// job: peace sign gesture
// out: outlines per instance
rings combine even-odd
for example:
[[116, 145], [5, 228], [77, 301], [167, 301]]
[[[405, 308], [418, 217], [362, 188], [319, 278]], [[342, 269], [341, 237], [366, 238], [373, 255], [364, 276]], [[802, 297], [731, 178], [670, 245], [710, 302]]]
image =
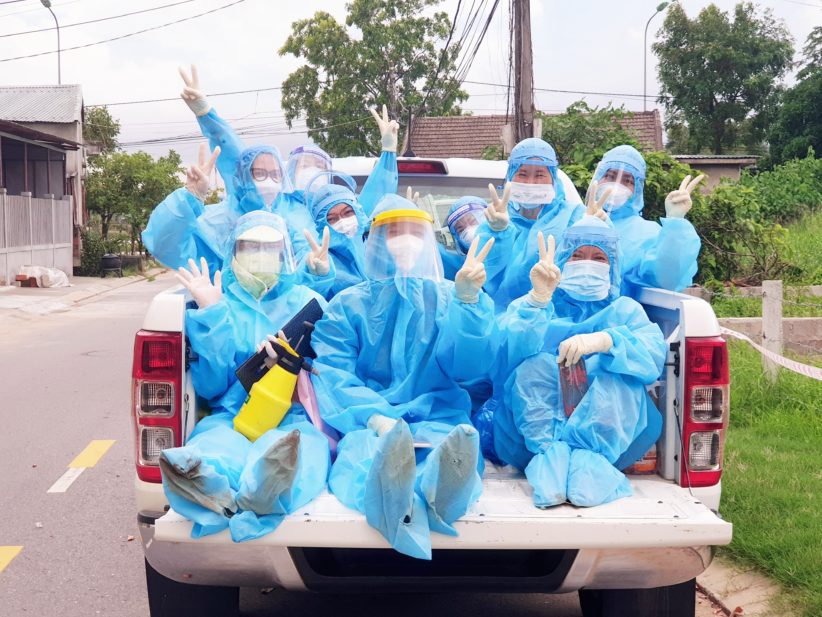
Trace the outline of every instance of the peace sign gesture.
[[386, 105], [382, 105], [382, 118], [374, 108], [368, 108], [377, 123], [381, 134], [382, 146], [382, 151], [396, 152], [397, 148], [399, 125], [397, 121], [389, 119]]
[[417, 192], [413, 191], [412, 187], [409, 185], [406, 192], [406, 198], [416, 204], [421, 196], [417, 190]]
[[196, 65], [190, 65], [190, 74], [186, 73], [184, 68], [178, 66], [178, 70], [186, 86], [181, 93], [181, 97], [196, 116], [202, 116], [210, 112], [211, 106], [200, 89], [198, 74]]
[[589, 188], [586, 200], [586, 215], [593, 216], [601, 220], [606, 221], [608, 217], [607, 213], [603, 209], [603, 207], [612, 194], [612, 190], [608, 189], [601, 196], [597, 197], [599, 185], [598, 181], [592, 181]]
[[510, 216], [508, 212], [508, 204], [510, 197], [511, 187], [510, 183], [506, 183], [504, 188], [502, 197], [499, 196], [494, 185], [489, 183], [488, 187], [491, 199], [491, 202], [485, 210], [485, 215], [492, 230], [499, 232], [505, 230], [510, 223]]
[[323, 231], [322, 246], [318, 244], [308, 229], [304, 229], [303, 232], [312, 249], [306, 257], [308, 267], [312, 274], [319, 276], [326, 276], [330, 271], [330, 260], [329, 255], [330, 233], [328, 227], [325, 227]]
[[479, 244], [479, 237], [475, 237], [470, 246], [463, 266], [455, 275], [455, 288], [456, 296], [462, 303], [471, 304], [478, 302], [479, 298], [479, 293], [487, 278], [484, 262], [494, 243], [494, 237], [488, 240], [478, 253], [477, 249]]
[[532, 304], [539, 307], [544, 307], [548, 305], [555, 290], [560, 281], [561, 275], [559, 268], [554, 264], [555, 252], [555, 238], [549, 234], [547, 244], [541, 231], [537, 235], [539, 254], [539, 259], [530, 272], [532, 288], [529, 294], [529, 299]]
[[705, 176], [701, 174], [691, 181], [692, 176], [688, 175], [682, 181], [678, 190], [672, 191], [666, 196], [665, 203], [666, 215], [670, 218], [684, 218], [692, 206], [691, 194], [696, 187]]
[[207, 148], [206, 144], [201, 144], [198, 157], [198, 163], [190, 166], [186, 173], [186, 187], [189, 192], [201, 201], [205, 201], [207, 196], [210, 182], [210, 178], [221, 150], [218, 145], [207, 159]]

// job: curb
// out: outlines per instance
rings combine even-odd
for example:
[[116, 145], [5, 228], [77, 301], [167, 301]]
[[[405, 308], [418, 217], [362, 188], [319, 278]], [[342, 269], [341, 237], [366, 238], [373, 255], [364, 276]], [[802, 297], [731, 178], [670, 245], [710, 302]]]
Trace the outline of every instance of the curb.
[[711, 602], [719, 607], [726, 616], [730, 617], [734, 616], [720, 595], [703, 585], [697, 580], [696, 583], [696, 587], [697, 591], [707, 597]]
[[108, 292], [131, 284], [149, 279], [149, 277], [155, 277], [167, 271], [167, 268], [158, 267], [149, 270], [143, 274], [119, 278], [110, 280], [117, 281], [117, 284], [104, 285], [101, 283], [102, 288], [89, 291], [79, 291], [74, 294], [67, 295], [65, 299], [68, 303], [75, 304]]

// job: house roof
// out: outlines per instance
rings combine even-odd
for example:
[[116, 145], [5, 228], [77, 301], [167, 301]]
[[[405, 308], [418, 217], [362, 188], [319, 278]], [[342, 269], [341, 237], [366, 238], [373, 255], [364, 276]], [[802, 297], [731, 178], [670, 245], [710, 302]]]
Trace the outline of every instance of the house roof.
[[424, 157], [465, 158], [479, 159], [487, 146], [498, 146], [502, 144], [501, 131], [506, 122], [506, 115], [478, 115], [469, 116], [422, 117], [413, 121], [411, 147], [416, 156]]
[[82, 89], [80, 85], [50, 85], [46, 86], [10, 86], [0, 87], [0, 119], [15, 122], [39, 122], [66, 123], [81, 122], [83, 105], [82, 96]]
[[[513, 117], [502, 115], [478, 115], [468, 116], [425, 117], [414, 120], [411, 147], [416, 156], [480, 158], [484, 149], [489, 146], [500, 146], [502, 142], [501, 132], [508, 119], [513, 122]], [[629, 133], [633, 134], [644, 150], [658, 151], [663, 149], [661, 117], [658, 110], [644, 112], [634, 112], [620, 123]]]
[[713, 154], [691, 155], [675, 154], [671, 156], [677, 160], [685, 162], [691, 161], [706, 164], [718, 164], [722, 165], [735, 164], [755, 164], [759, 156], [750, 154], [742, 154], [720, 155]]
[[64, 139], [53, 135], [36, 130], [32, 128], [4, 120], [0, 120], [0, 137], [5, 136], [11, 136], [42, 145], [46, 145], [53, 146], [62, 150], [77, 150], [83, 145], [68, 139]]

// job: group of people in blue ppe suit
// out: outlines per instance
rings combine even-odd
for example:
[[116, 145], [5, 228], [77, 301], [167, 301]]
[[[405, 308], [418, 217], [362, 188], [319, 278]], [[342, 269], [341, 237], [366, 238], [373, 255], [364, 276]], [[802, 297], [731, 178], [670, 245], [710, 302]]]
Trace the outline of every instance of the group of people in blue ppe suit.
[[[698, 179], [687, 179], [666, 198], [666, 216], [658, 224], [642, 218], [645, 163], [634, 147], [620, 146], [608, 152], [598, 166], [585, 201], [567, 198], [554, 149], [541, 139], [526, 139], [513, 149], [502, 193], [490, 186], [490, 203], [470, 195], [454, 202], [446, 221], [455, 245], [446, 249], [436, 241], [432, 216], [411, 199], [397, 196], [396, 123], [373, 112], [382, 136], [383, 154], [361, 193], [335, 183], [329, 157], [315, 146], [301, 146], [284, 166], [273, 147], [242, 148], [236, 135], [198, 93], [195, 73], [183, 93], [215, 151], [189, 171], [187, 184], [157, 207], [144, 236], [149, 249], [168, 266], [181, 266], [179, 278], [193, 298], [186, 312], [186, 331], [192, 348], [191, 374], [196, 392], [208, 402], [212, 414], [200, 420], [184, 446], [163, 451], [160, 466], [170, 506], [193, 521], [197, 537], [227, 529], [237, 542], [271, 533], [286, 515], [327, 489], [345, 505], [357, 511], [399, 552], [421, 559], [432, 558], [432, 532], [456, 536], [455, 523], [481, 495], [484, 457], [524, 471], [538, 508], [558, 505], [595, 506], [631, 494], [631, 484], [621, 470], [640, 458], [660, 435], [662, 419], [647, 391], [662, 373], [666, 355], [665, 338], [635, 298], [644, 286], [681, 290], [694, 276], [700, 240], [686, 217]], [[247, 395], [233, 370], [261, 348], [276, 363], [276, 332], [313, 298], [325, 309], [311, 337], [316, 357], [310, 378], [323, 422], [340, 438], [333, 463], [328, 440], [295, 401], [281, 423], [252, 443], [231, 425]], [[567, 416], [560, 386], [562, 372], [583, 362], [589, 386], [571, 414]], [[216, 165], [225, 178], [225, 201], [204, 207], [207, 174]], [[297, 232], [309, 216], [312, 225], [302, 238]]]

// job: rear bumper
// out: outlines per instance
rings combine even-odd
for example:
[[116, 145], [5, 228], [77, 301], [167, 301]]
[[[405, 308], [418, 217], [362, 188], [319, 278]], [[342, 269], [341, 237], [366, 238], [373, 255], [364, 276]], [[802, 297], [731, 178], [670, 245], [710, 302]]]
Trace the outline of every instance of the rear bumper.
[[181, 582], [229, 586], [275, 586], [293, 590], [340, 591], [369, 591], [450, 590], [563, 592], [583, 588], [643, 588], [670, 585], [689, 580], [706, 569], [712, 558], [712, 546], [730, 543], [733, 528], [681, 488], [654, 477], [633, 480], [634, 496], [594, 508], [577, 508], [567, 505], [543, 511], [534, 508], [527, 483], [520, 479], [485, 478], [483, 496], [465, 517], [457, 522], [458, 538], [433, 534], [434, 560], [422, 563], [394, 553], [379, 533], [367, 525], [363, 516], [342, 506], [335, 498], [325, 492], [302, 510], [289, 516], [275, 532], [257, 540], [239, 544], [232, 542], [227, 531], [196, 540], [190, 538], [191, 523], [173, 512], [162, 515], [162, 510], [143, 511], [139, 529], [149, 563], [164, 576]]

